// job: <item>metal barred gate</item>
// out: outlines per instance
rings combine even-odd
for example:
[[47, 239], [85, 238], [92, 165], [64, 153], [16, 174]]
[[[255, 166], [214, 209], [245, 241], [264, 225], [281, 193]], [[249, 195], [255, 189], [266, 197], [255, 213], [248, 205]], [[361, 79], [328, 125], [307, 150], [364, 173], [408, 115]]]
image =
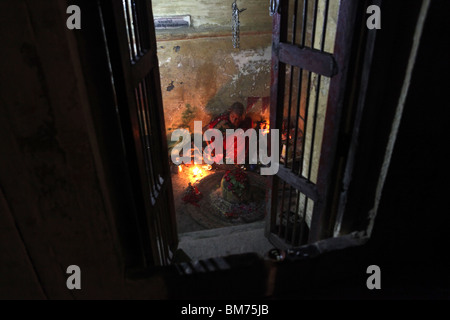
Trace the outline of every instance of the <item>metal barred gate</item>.
[[337, 160], [336, 153], [346, 85], [356, 12], [357, 0], [273, 0], [270, 7], [273, 18], [273, 31], [270, 126], [280, 130], [280, 169], [277, 175], [271, 177], [271, 189], [269, 193], [267, 236], [277, 247], [284, 248], [296, 247], [332, 236], [333, 216], [330, 208], [333, 183], [333, 174]]
[[137, 222], [147, 265], [168, 265], [178, 242], [173, 196], [169, 165], [161, 93], [159, 67], [157, 57], [156, 43], [151, 1], [141, 0], [99, 0], [105, 39], [107, 45], [118, 108], [128, 160], [140, 214]]

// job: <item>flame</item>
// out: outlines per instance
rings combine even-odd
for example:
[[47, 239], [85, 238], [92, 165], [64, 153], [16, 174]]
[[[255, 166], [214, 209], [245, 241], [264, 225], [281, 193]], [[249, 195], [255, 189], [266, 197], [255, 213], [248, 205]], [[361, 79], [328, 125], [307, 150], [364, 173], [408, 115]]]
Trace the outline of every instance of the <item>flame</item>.
[[263, 135], [267, 135], [269, 133], [270, 129], [270, 123], [267, 119], [267, 121], [261, 124], [262, 133]]
[[192, 171], [193, 173], [193, 175], [194, 177], [199, 176], [203, 176], [203, 173], [201, 169], [200, 170], [197, 166], [195, 167], [194, 167]]
[[182, 167], [180, 164], [178, 167], [178, 171], [181, 172], [182, 172]]

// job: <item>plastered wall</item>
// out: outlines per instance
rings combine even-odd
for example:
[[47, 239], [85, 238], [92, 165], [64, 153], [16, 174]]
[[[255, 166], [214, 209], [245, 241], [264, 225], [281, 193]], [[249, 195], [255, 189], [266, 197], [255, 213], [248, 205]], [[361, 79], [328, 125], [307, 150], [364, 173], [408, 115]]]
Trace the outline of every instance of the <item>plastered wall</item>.
[[232, 1], [203, 1], [185, 0], [170, 2], [159, 0], [153, 2], [153, 12], [155, 17], [178, 15], [191, 15], [191, 27], [177, 30], [157, 30], [158, 52], [165, 117], [165, 122], [168, 134], [179, 127], [187, 127], [193, 130], [193, 120], [201, 120], [205, 125], [214, 116], [224, 111], [236, 100], [248, 107], [248, 112], [255, 121], [268, 118], [268, 100], [270, 89], [271, 36], [272, 21], [268, 11], [268, 4], [264, 1], [237, 1], [239, 9], [247, 9], [240, 14], [240, 49], [233, 48], [231, 27], [232, 13]]

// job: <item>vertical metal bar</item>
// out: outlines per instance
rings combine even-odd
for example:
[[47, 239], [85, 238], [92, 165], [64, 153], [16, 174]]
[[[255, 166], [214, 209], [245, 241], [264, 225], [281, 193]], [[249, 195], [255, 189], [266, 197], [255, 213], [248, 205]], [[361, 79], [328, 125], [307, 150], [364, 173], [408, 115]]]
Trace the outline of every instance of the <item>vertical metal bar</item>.
[[130, 38], [133, 50], [133, 60], [135, 60], [138, 55], [136, 44], [135, 31], [134, 26], [134, 22], [132, 10], [132, 0], [127, 0], [127, 7], [128, 21], [130, 33], [131, 37]]
[[[283, 191], [283, 187], [282, 183], [279, 183], [278, 186], [282, 188], [281, 189], [277, 189], [276, 192], [276, 196], [277, 200], [276, 205], [276, 211], [278, 222], [278, 226], [277, 233], [279, 237], [281, 237], [282, 221], [282, 209]], [[281, 192], [281, 197], [280, 195]]]
[[[280, 212], [280, 229], [278, 235], [281, 237], [282, 232], [283, 228], [284, 207], [284, 193], [286, 189], [286, 182], [283, 181], [283, 183], [281, 191], [281, 195]], [[286, 233], [286, 230], [283, 232]]]
[[319, 99], [320, 95], [321, 75], [317, 75], [316, 93], [314, 105], [314, 112], [312, 128], [312, 132], [311, 143], [309, 159], [308, 168], [308, 174], [306, 178], [309, 180], [311, 179], [312, 168], [313, 164], [314, 150], [314, 146], [315, 142], [317, 121], [318, 115], [317, 116], [318, 111]]
[[163, 263], [163, 258], [161, 252], [161, 243], [162, 239], [161, 239], [159, 231], [159, 226], [156, 217], [158, 214], [158, 208], [156, 207], [152, 207], [151, 214], [149, 215], [149, 219], [151, 220], [154, 227], [152, 231], [154, 232], [155, 239], [156, 245], [157, 265], [162, 265]]
[[302, 31], [301, 42], [301, 46], [303, 47], [305, 46], [306, 38], [307, 24], [308, 12], [308, 1], [310, 0], [303, 0], [303, 4], [302, 21]]
[[307, 129], [309, 125], [309, 108], [311, 93], [311, 82], [312, 72], [308, 71], [308, 77], [306, 91], [305, 108], [304, 125], [303, 129], [304, 135], [302, 141], [301, 161], [300, 164], [299, 168], [298, 175], [301, 176], [303, 175], [304, 163], [304, 158], [306, 146], [306, 140]]
[[325, 3], [324, 18], [322, 31], [321, 48], [321, 52], [324, 52], [325, 44], [327, 29], [328, 16], [329, 8], [329, 0], [325, 0]]
[[[303, 76], [303, 68], [300, 68], [299, 72], [298, 83], [297, 102], [295, 131], [293, 153], [293, 159], [292, 172], [296, 171], [295, 164], [295, 160], [297, 149], [297, 144], [299, 128], [299, 119], [301, 119], [303, 123], [303, 132], [301, 129], [302, 135], [302, 144], [304, 140], [305, 120], [301, 117], [300, 112], [300, 108], [302, 96]], [[302, 47], [305, 45], [306, 37], [307, 20], [308, 14], [307, 15], [308, 5], [308, 0], [303, 0], [302, 24], [302, 31], [300, 43]], [[302, 161], [304, 157], [300, 157], [300, 161]]]
[[[161, 123], [157, 119], [157, 110], [155, 97], [153, 95], [149, 96], [148, 94], [147, 102], [148, 100], [148, 105], [152, 128], [154, 134], [151, 135], [154, 147], [156, 154], [161, 155], [163, 154], [162, 147], [161, 143], [157, 140], [158, 134], [156, 133], [161, 132]], [[160, 185], [162, 184], [159, 174], [163, 175], [164, 171], [164, 163], [155, 157], [155, 166], [158, 173], [158, 179], [157, 183]], [[147, 76], [146, 79], [147, 88], [146, 93], [150, 93], [152, 88], [156, 87], [155, 84], [150, 76]]]
[[[283, 215], [285, 218], [285, 223], [286, 223], [284, 231], [284, 239], [287, 243], [288, 232], [289, 222], [289, 218], [290, 204], [291, 203], [287, 202], [286, 208], [283, 209], [284, 212]], [[289, 199], [287, 196], [286, 199], [283, 195], [283, 203], [284, 205], [285, 201]], [[284, 183], [284, 188], [288, 189], [286, 187], [286, 185], [288, 183]], [[288, 185], [290, 189], [290, 187], [292, 186]]]
[[309, 198], [305, 195], [304, 196], [304, 202], [302, 219], [300, 221], [300, 225], [299, 240], [299, 244], [301, 245], [303, 244], [302, 241], [305, 230], [306, 220], [307, 211], [308, 207]]
[[300, 196], [300, 191], [296, 189], [297, 195], [296, 203], [295, 208], [295, 212], [294, 210], [295, 215], [294, 216], [292, 236], [292, 244], [294, 247], [299, 244], [297, 244], [296, 240], [298, 225], [299, 208]]
[[[288, 112], [287, 127], [286, 145], [285, 162], [285, 167], [288, 168], [289, 166], [288, 161], [289, 163], [289, 150], [290, 134], [289, 136], [291, 121], [292, 96], [294, 77], [294, 67], [291, 65], [290, 71], [289, 90]], [[297, 19], [298, 4], [298, 0], [295, 0], [294, 4], [293, 17], [293, 23], [292, 27], [293, 29], [292, 40], [292, 44], [295, 44], [296, 39]]]
[[125, 18], [127, 35], [128, 37], [128, 41], [130, 53], [130, 60], [134, 62], [135, 55], [136, 57], [133, 42], [133, 32], [131, 27], [130, 14], [129, 10], [130, 10], [128, 0], [123, 0], [124, 14]]
[[145, 102], [144, 107], [147, 123], [147, 133], [146, 135], [148, 143], [149, 159], [150, 159], [149, 164], [152, 170], [152, 176], [154, 185], [157, 186], [158, 184], [158, 178], [157, 180], [158, 171], [155, 165], [155, 155], [159, 154], [154, 150], [155, 144], [153, 135], [153, 131], [152, 116], [150, 106], [149, 107], [148, 86], [147, 80], [145, 77], [142, 82], [143, 84], [143, 98]]
[[[286, 241], [288, 241], [288, 232], [291, 225], [292, 227], [292, 223], [290, 221], [291, 208], [292, 194], [292, 186], [289, 186], [289, 191], [288, 204], [288, 208], [286, 216], [287, 219], [286, 224]], [[291, 235], [291, 239], [290, 242], [293, 243], [292, 232], [289, 234]]]
[[147, 165], [148, 161], [147, 159], [148, 155], [147, 150], [147, 145], [144, 138], [145, 136], [144, 128], [144, 124], [142, 120], [142, 98], [140, 89], [142, 84], [139, 84], [138, 88], [135, 89], [136, 107], [137, 116], [139, 131], [139, 136], [143, 150], [142, 151], [144, 159], [144, 164], [146, 171], [145, 177], [140, 178], [145, 179], [150, 191], [150, 195], [144, 193], [144, 197], [152, 196], [153, 198], [154, 194], [153, 185], [149, 179], [151, 175], [148, 170], [149, 170]]
[[271, 233], [278, 233], [278, 230], [276, 229], [278, 212], [277, 210], [278, 206], [278, 192], [280, 183], [279, 178], [275, 175], [269, 177], [269, 181], [268, 183], [270, 187], [268, 188], [269, 192], [265, 195], [269, 200], [266, 206], [266, 212], [268, 224], [266, 222], [265, 234], [267, 238]]
[[314, 4], [313, 19], [312, 29], [311, 38], [311, 48], [314, 48], [314, 45], [316, 33], [316, 29], [318, 10], [318, 1], [320, 0], [314, 0]]
[[128, 52], [129, 58], [132, 62], [133, 58], [131, 44], [131, 42], [129, 26], [127, 12], [127, 7], [126, 0], [122, 0], [123, 12], [124, 19], [126, 32], [128, 43]]
[[291, 117], [292, 98], [293, 82], [293, 78], [294, 68], [292, 65], [290, 69], [291, 70], [290, 74], [289, 87], [289, 92], [288, 111], [288, 115], [286, 131], [287, 130], [286, 136], [285, 161], [284, 167], [288, 168], [288, 161], [289, 161], [288, 157], [289, 151], [289, 136]]
[[160, 206], [163, 210], [159, 212], [161, 216], [162, 224], [162, 231], [164, 238], [164, 246], [166, 255], [166, 259], [169, 259], [170, 239], [170, 219], [168, 215], [166, 214], [167, 210], [168, 199], [167, 192], [163, 192], [163, 199], [161, 199]]
[[169, 249], [167, 245], [168, 241], [168, 236], [167, 232], [165, 232], [166, 221], [164, 221], [164, 212], [162, 209], [162, 205], [165, 204], [161, 201], [158, 207], [157, 213], [159, 222], [159, 232], [161, 236], [162, 241], [161, 242], [161, 251], [163, 259], [163, 264], [167, 263], [169, 259]]
[[150, 182], [152, 185], [153, 194], [155, 198], [157, 197], [156, 186], [157, 186], [156, 179], [156, 174], [155, 169], [153, 165], [153, 161], [154, 155], [152, 155], [152, 147], [150, 138], [149, 133], [151, 128], [149, 125], [149, 116], [147, 113], [148, 106], [147, 105], [147, 99], [145, 94], [146, 92], [145, 83], [145, 79], [143, 79], [139, 86], [142, 104], [141, 109], [141, 113], [144, 120], [145, 130], [143, 138], [145, 139], [145, 151], [147, 156], [146, 159], [146, 166], [148, 171], [150, 175]]
[[283, 224], [283, 219], [284, 201], [284, 194], [286, 182], [283, 181], [281, 196], [281, 200], [280, 207], [279, 216], [280, 222], [279, 220], [280, 226], [278, 232], [278, 236], [281, 237], [281, 232]]
[[296, 40], [297, 26], [297, 18], [298, 4], [298, 0], [295, 0], [294, 4], [293, 19], [293, 27], [292, 25], [293, 31], [292, 40], [292, 44], [295, 44]]
[[130, 0], [133, 18], [134, 29], [135, 41], [137, 49], [137, 56], [140, 56], [142, 52], [140, 34], [140, 24], [141, 24], [140, 20], [138, 20], [137, 12], [136, 3], [137, 0]]
[[302, 96], [301, 95], [302, 89], [302, 85], [303, 69], [300, 68], [299, 73], [298, 81], [297, 102], [296, 110], [295, 125], [294, 143], [293, 150], [293, 155], [292, 172], [294, 172], [295, 168], [295, 164], [297, 148], [297, 144], [299, 128], [299, 119], [302, 119], [304, 124], [304, 119], [301, 118], [300, 113], [300, 104]]
[[[143, 115], [145, 116], [146, 124], [146, 133], [145, 138], [147, 143], [148, 161], [147, 165], [151, 171], [152, 175], [152, 183], [156, 188], [159, 184], [159, 179], [157, 179], [158, 174], [158, 170], [155, 166], [155, 157], [158, 153], [154, 149], [155, 144], [153, 140], [152, 132], [153, 128], [152, 123], [152, 115], [149, 106], [148, 87], [148, 83], [145, 77], [141, 83], [141, 88], [143, 99]], [[155, 197], [157, 196], [155, 193]]]

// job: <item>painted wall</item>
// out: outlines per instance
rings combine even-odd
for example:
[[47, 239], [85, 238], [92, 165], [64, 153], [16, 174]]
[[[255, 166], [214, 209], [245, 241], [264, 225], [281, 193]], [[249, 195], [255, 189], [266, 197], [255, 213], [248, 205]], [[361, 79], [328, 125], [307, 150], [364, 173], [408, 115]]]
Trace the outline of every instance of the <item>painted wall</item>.
[[182, 127], [188, 127], [193, 131], [193, 120], [201, 120], [205, 125], [214, 116], [224, 111], [234, 102], [238, 101], [249, 107], [248, 112], [255, 121], [268, 118], [268, 100], [270, 89], [271, 36], [272, 22], [268, 10], [268, 3], [261, 1], [237, 1], [240, 9], [247, 8], [240, 15], [240, 49], [233, 48], [232, 42], [231, 21], [232, 13], [231, 6], [232, 2], [183, 0], [172, 2], [158, 0], [153, 2], [154, 17], [177, 15], [191, 15], [191, 28], [168, 31], [168, 30], [157, 31], [158, 51], [163, 99], [167, 132]]
[[[230, 24], [232, 12], [232, 4], [235, 0], [220, 1], [222, 0], [180, 0], [172, 1], [158, 0], [152, 0], [153, 11], [154, 17], [160, 17], [176, 15], [190, 15], [192, 28], [188, 31], [184, 30], [180, 33], [188, 33], [205, 31], [208, 32], [216, 32], [219, 30], [231, 30]], [[271, 28], [271, 18], [269, 15], [269, 1], [253, 0], [237, 0], [238, 9], [247, 9], [240, 15], [241, 30], [246, 31], [253, 30], [266, 31]]]

